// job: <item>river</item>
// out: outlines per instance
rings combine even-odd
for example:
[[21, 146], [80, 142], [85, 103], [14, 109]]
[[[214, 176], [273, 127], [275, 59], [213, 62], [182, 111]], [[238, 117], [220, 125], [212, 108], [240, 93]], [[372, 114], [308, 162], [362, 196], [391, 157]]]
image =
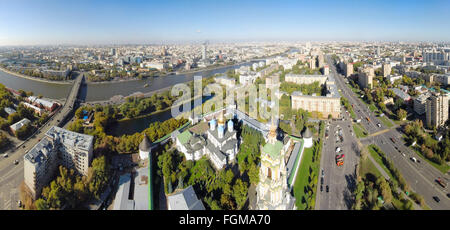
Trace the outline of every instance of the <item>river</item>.
[[[240, 64], [192, 73], [148, 78], [142, 80], [120, 81], [97, 83], [89, 83], [81, 89], [80, 97], [88, 102], [109, 100], [112, 97], [116, 95], [128, 96], [137, 92], [146, 93], [173, 86], [175, 84], [188, 82], [193, 80], [194, 76], [200, 75], [206, 77], [219, 73], [224, 73], [230, 69], [235, 69], [245, 65], [250, 65], [255, 62], [247, 62], [249, 63]], [[62, 99], [66, 98], [71, 88], [71, 84], [61, 84], [42, 82], [15, 76], [2, 71], [0, 71], [0, 83], [5, 85], [6, 87], [18, 90], [22, 89], [26, 91], [31, 91], [36, 95], [41, 95], [47, 98], [58, 99]], [[148, 87], [143, 86], [148, 83]]]

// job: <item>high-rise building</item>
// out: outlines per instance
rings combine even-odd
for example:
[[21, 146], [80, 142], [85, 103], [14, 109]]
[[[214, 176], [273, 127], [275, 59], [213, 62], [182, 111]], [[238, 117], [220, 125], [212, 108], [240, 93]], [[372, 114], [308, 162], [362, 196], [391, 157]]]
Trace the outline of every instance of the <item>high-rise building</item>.
[[112, 56], [116, 55], [116, 49], [115, 48], [111, 48], [110, 53], [111, 57]]
[[207, 45], [205, 42], [202, 46], [202, 60], [206, 60], [207, 58]]
[[345, 76], [348, 77], [352, 75], [353, 73], [353, 68], [354, 70], [353, 65], [353, 63], [347, 63], [345, 66]]
[[421, 115], [425, 113], [426, 111], [427, 100], [430, 95], [427, 93], [423, 94], [420, 94], [416, 99], [415, 97], [413, 107], [415, 112], [419, 115]]
[[316, 67], [316, 58], [311, 58], [309, 61], [309, 68], [311, 69], [315, 69]]
[[431, 62], [437, 65], [440, 65], [450, 60], [450, 54], [444, 51], [438, 51], [432, 50], [434, 51], [427, 52], [423, 52], [423, 61], [426, 62]]
[[321, 68], [325, 65], [324, 62], [325, 64], [324, 59], [324, 55], [323, 54], [319, 54], [318, 57], [318, 67]]
[[448, 94], [445, 94], [433, 92], [429, 98], [428, 96], [426, 107], [426, 122], [427, 126], [431, 128], [443, 126], [448, 119], [448, 108], [449, 98]]
[[373, 84], [373, 77], [375, 76], [373, 67], [365, 67], [358, 75], [358, 82], [361, 88], [372, 88]]
[[382, 67], [383, 69], [383, 77], [386, 77], [391, 74], [391, 69], [392, 71], [391, 65], [388, 63], [383, 63]]
[[162, 46], [161, 51], [161, 56], [166, 56], [167, 55], [167, 51], [165, 46]]
[[61, 165], [69, 169], [74, 169], [78, 174], [86, 176], [88, 175], [88, 169], [93, 156], [93, 136], [76, 133], [54, 126], [49, 129], [45, 135], [24, 157], [24, 177], [25, 183], [34, 197], [38, 197], [42, 190], [42, 188], [48, 184], [55, 174], [58, 166]]

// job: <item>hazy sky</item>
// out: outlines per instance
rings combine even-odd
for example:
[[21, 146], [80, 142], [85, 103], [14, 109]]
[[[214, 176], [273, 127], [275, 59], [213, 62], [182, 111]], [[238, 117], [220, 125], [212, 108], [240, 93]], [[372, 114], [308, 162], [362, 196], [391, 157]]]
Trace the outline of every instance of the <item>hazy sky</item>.
[[134, 43], [146, 43], [184, 41], [201, 41], [254, 40], [258, 41], [271, 40], [359, 40], [450, 41], [450, 1], [444, 0], [426, 1], [402, 0], [380, 1], [360, 0], [313, 1], [283, 0], [272, 1], [256, 0], [179, 0], [151, 1], [126, 0], [119, 1], [73, 0], [0, 0], [0, 45], [67, 44]]

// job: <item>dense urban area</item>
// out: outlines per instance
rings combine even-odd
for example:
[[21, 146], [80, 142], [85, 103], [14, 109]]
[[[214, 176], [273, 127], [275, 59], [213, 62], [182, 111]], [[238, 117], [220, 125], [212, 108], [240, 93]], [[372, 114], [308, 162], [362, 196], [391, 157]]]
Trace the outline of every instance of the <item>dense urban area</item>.
[[[450, 95], [450, 44], [418, 42], [281, 42], [215, 43], [206, 41], [201, 43], [152, 45], [0, 47], [0, 209], [166, 210], [435, 210], [450, 209], [450, 191], [448, 187], [450, 163], [449, 99]], [[186, 111], [182, 105], [180, 115], [172, 117], [172, 109], [184, 103], [194, 111]], [[188, 92], [173, 93], [172, 86], [185, 83]], [[195, 76], [201, 76], [203, 91], [199, 95], [194, 80]], [[263, 117], [262, 110], [279, 111], [275, 116]], [[102, 95], [102, 89], [109, 88], [109, 95]], [[58, 90], [58, 95], [51, 94], [52, 89]]]

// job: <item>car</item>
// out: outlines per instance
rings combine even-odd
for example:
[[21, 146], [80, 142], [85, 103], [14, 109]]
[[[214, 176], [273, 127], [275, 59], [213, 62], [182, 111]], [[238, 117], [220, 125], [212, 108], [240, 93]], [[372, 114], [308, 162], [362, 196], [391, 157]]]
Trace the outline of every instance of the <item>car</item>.
[[321, 174], [323, 178], [324, 176], [324, 170], [322, 168]]
[[406, 156], [405, 153], [402, 152], [402, 154], [401, 152], [402, 156], [406, 157], [404, 156]]
[[414, 162], [417, 162], [417, 159], [414, 157], [409, 158]]
[[4, 156], [2, 157], [7, 158], [8, 156], [8, 154], [6, 153], [2, 155]]
[[16, 166], [19, 162], [19, 160], [15, 160], [14, 163]]
[[379, 127], [381, 127], [381, 124], [379, 123], [376, 125]]
[[326, 185], [326, 190], [327, 194], [329, 191], [329, 187], [330, 186]]
[[447, 197], [450, 198], [450, 193], [447, 193]]
[[323, 186], [321, 184], [320, 189], [321, 193], [323, 190]]
[[324, 180], [322, 176], [321, 180], [321, 184], [323, 184]]
[[440, 201], [440, 200], [437, 196], [433, 196], [433, 198], [438, 204]]

